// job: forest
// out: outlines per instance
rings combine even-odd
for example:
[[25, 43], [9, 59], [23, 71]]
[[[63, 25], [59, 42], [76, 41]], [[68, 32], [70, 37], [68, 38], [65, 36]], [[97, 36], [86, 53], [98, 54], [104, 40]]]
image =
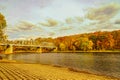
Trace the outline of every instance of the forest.
[[44, 42], [49, 42], [53, 43], [57, 46], [57, 50], [60, 51], [91, 51], [95, 50], [93, 51], [98, 50], [96, 51], [102, 50], [100, 51], [105, 50], [109, 50], [113, 51], [118, 50], [119, 52], [120, 48], [120, 30], [117, 30], [113, 31], [99, 31], [91, 33], [87, 33], [74, 35], [61, 37], [55, 38], [54, 39], [50, 38], [39, 38], [35, 39], [35, 42], [39, 42], [37, 43]]

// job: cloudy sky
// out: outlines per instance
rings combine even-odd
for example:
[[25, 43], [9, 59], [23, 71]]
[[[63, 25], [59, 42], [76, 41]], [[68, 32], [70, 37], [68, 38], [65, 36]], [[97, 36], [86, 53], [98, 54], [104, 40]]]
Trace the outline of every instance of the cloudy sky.
[[12, 39], [27, 39], [41, 37], [53, 37], [53, 38], [61, 36], [72, 35], [81, 33], [85, 33], [97, 31], [104, 31], [119, 30], [120, 28], [120, 0], [0, 0], [0, 13], [1, 13], [5, 16], [7, 23], [6, 33], [9, 37], [7, 38]]

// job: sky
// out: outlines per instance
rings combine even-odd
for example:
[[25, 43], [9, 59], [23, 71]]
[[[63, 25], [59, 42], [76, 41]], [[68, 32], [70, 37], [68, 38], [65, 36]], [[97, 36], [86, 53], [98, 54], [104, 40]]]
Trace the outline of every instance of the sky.
[[2, 13], [4, 15], [7, 22], [7, 29], [6, 27], [5, 32], [8, 36], [8, 39], [14, 40], [17, 39], [29, 39], [33, 38], [34, 39], [40, 37], [46, 38], [49, 37], [56, 38], [56, 37], [72, 35], [77, 34], [93, 32], [98, 31], [105, 31], [120, 30], [120, 0], [0, 0], [0, 13]]

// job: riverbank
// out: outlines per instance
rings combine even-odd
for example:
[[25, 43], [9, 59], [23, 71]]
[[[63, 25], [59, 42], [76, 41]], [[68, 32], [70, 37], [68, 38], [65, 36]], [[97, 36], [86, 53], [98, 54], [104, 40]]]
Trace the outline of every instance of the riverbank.
[[51, 52], [54, 53], [83, 53], [87, 52], [85, 53], [89, 52], [93, 53], [91, 52], [97, 52], [95, 53], [99, 52], [97, 53], [102, 53], [106, 52], [111, 53], [111, 52], [120, 53], [120, 50], [112, 50], [114, 51], [110, 50], [96, 50], [92, 51], [61, 51]]
[[[29, 75], [27, 73], [29, 73], [30, 75], [32, 75], [32, 76], [36, 76], [42, 79], [42, 80], [120, 80], [116, 78], [113, 78], [113, 77], [108, 77], [108, 76], [95, 75], [95, 74], [91, 74], [86, 72], [78, 72], [74, 70], [69, 68], [61, 67], [60, 66], [54, 66], [54, 65], [43, 65], [43, 64], [26, 64], [26, 63], [18, 62], [14, 60], [6, 60], [4, 59], [4, 60], [0, 60], [0, 66], [8, 67], [9, 69], [8, 70], [10, 73], [13, 73], [11, 72], [12, 71], [12, 69], [17, 69], [21, 71], [23, 71], [23, 72], [20, 73], [24, 73], [24, 76]], [[27, 72], [25, 75], [24, 71]], [[13, 76], [16, 76], [13, 74]], [[13, 78], [10, 76], [10, 78]], [[16, 74], [17, 72], [15, 72]], [[9, 76], [6, 76], [9, 77]], [[10, 67], [10, 66], [12, 66]], [[7, 68], [6, 68], [7, 69]], [[9, 70], [10, 70], [10, 71]], [[0, 74], [1, 74], [1, 73]], [[37, 78], [36, 78], [37, 79]]]
[[116, 53], [120, 53], [120, 50], [111, 51], [109, 50], [101, 51], [103, 50], [99, 51], [95, 50], [97, 51], [56, 51], [46, 52], [42, 52], [30, 51], [15, 51], [13, 52], [17, 54], [18, 53], [38, 53], [36, 54], [45, 53], [110, 53], [115, 52]]
[[37, 75], [35, 76], [40, 76], [46, 80], [118, 80], [116, 78], [112, 78], [105, 76], [101, 76], [87, 73], [81, 72], [76, 72], [72, 71], [67, 68], [57, 67], [48, 65], [36, 64], [13, 64], [14, 66], [20, 69], [24, 70], [28, 72]]

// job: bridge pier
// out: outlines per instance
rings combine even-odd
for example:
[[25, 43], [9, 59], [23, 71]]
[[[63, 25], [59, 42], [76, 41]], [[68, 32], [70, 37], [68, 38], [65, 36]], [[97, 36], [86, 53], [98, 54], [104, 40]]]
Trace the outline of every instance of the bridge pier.
[[42, 47], [37, 47], [37, 52], [42, 53]]
[[6, 45], [6, 48], [4, 53], [6, 54], [10, 54], [13, 53], [13, 45]]
[[6, 58], [9, 60], [12, 60], [13, 46], [14, 45], [6, 45], [6, 48], [4, 53], [6, 54]]

